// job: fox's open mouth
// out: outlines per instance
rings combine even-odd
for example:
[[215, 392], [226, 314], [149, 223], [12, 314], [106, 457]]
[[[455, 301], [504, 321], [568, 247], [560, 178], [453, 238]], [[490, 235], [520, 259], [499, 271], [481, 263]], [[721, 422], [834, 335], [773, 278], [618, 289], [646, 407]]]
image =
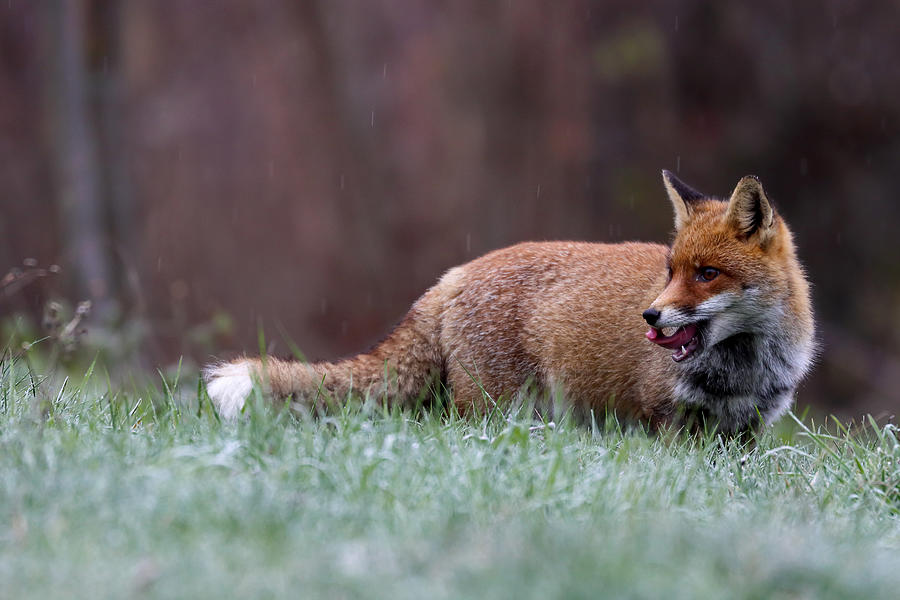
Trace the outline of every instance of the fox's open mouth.
[[[693, 323], [676, 328], [659, 328], [653, 327], [646, 333], [646, 337], [651, 341], [661, 346], [669, 349], [676, 350], [672, 355], [672, 359], [676, 362], [680, 362], [694, 353], [700, 346], [700, 339], [698, 323]], [[671, 329], [675, 331], [666, 331]]]

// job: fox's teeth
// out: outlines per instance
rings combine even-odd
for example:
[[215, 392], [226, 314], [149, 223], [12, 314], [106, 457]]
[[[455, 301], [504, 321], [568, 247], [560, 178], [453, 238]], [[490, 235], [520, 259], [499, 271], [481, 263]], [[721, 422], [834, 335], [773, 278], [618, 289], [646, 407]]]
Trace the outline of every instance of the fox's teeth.
[[686, 352], [685, 346], [683, 344], [681, 347], [681, 352], [684, 353]]

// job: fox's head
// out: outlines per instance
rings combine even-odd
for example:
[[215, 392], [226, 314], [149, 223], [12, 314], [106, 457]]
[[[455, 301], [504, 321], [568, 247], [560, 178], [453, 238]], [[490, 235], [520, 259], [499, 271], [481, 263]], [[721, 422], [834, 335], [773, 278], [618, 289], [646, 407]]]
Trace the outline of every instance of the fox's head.
[[791, 312], [787, 305], [796, 285], [806, 285], [796, 259], [790, 232], [767, 197], [758, 177], [743, 176], [727, 201], [707, 196], [689, 187], [667, 171], [663, 171], [663, 180], [675, 213], [675, 236], [667, 260], [668, 279], [664, 289], [642, 315], [652, 328], [647, 333], [648, 340], [674, 351], [672, 359], [681, 362], [732, 336], [743, 333], [776, 333], [770, 329], [783, 327], [785, 313]]

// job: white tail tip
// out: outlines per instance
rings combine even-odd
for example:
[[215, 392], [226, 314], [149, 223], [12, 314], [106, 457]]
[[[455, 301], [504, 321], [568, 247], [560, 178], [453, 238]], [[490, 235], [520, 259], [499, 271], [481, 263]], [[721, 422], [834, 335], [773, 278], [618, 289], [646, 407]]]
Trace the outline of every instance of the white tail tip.
[[250, 363], [246, 361], [241, 361], [208, 367], [204, 372], [207, 392], [217, 411], [221, 417], [227, 420], [233, 420], [238, 416], [253, 388], [253, 381], [251, 375]]

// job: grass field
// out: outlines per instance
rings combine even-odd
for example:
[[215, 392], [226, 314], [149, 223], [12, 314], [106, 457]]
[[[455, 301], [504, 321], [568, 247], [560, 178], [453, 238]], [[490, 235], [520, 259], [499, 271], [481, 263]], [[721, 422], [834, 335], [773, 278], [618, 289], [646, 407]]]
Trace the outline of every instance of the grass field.
[[427, 412], [391, 414], [363, 404], [314, 421], [254, 405], [239, 423], [221, 424], [192, 381], [168, 383], [145, 391], [114, 392], [96, 371], [83, 385], [42, 378], [19, 361], [0, 362], [0, 591], [1, 598], [761, 598], [898, 598], [900, 584], [900, 444], [891, 425], [832, 434], [797, 423], [763, 435], [752, 452], [714, 438], [653, 437], [639, 431], [544, 424], [525, 414], [497, 414], [474, 422]]

